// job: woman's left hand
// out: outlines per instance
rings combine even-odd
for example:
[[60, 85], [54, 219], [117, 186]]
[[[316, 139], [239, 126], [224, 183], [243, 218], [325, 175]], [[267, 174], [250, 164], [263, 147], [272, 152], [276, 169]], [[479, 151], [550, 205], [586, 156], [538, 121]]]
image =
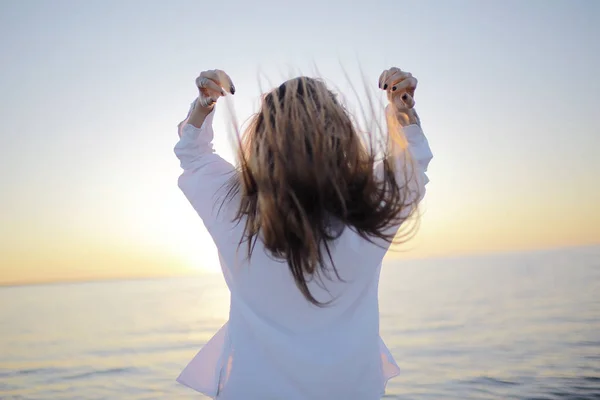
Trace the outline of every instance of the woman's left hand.
[[379, 88], [387, 91], [388, 100], [400, 108], [414, 108], [415, 103], [414, 99], [415, 91], [417, 87], [418, 81], [411, 73], [403, 71], [397, 67], [393, 67], [382, 72], [379, 79]]
[[397, 67], [393, 67], [383, 71], [379, 79], [379, 88], [386, 91], [389, 102], [398, 120], [402, 126], [413, 124], [419, 124], [419, 119], [414, 108], [415, 104], [414, 97], [418, 82], [417, 80], [411, 73], [403, 71]]

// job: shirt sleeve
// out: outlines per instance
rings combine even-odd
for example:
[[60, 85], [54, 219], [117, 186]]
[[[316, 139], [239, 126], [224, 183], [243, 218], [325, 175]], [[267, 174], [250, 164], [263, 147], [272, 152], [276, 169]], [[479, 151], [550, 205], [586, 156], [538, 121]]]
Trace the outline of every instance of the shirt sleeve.
[[[408, 197], [406, 200], [416, 206], [425, 197], [426, 186], [429, 181], [427, 174], [428, 166], [433, 157], [428, 141], [420, 126], [415, 124], [402, 127], [398, 124], [390, 124], [387, 128], [400, 130], [394, 136], [398, 140], [390, 140], [391, 144], [390, 155], [393, 159], [395, 177], [399, 187], [404, 190], [408, 190]], [[383, 179], [384, 168], [383, 163], [378, 163], [375, 168], [375, 174], [379, 179]], [[407, 207], [400, 219], [408, 217], [413, 208]], [[392, 231], [397, 231], [401, 225], [396, 225], [389, 228]]]
[[[406, 138], [408, 154], [415, 168], [415, 175], [420, 186], [423, 190], [423, 198], [425, 190], [425, 185], [430, 181], [426, 173], [428, 169], [429, 164], [433, 157], [427, 138], [419, 125], [410, 125], [402, 129]], [[394, 149], [394, 153], [398, 153], [398, 149]], [[399, 161], [404, 155], [397, 157]]]
[[187, 117], [179, 126], [180, 141], [175, 146], [174, 151], [179, 160], [183, 171], [178, 180], [178, 185], [190, 203], [201, 218], [211, 235], [216, 225], [232, 218], [230, 211], [232, 205], [226, 202], [227, 185], [229, 181], [235, 174], [235, 167], [215, 153], [212, 142], [214, 134], [212, 126], [214, 115], [214, 110], [206, 118], [200, 128], [196, 127], [187, 123]]

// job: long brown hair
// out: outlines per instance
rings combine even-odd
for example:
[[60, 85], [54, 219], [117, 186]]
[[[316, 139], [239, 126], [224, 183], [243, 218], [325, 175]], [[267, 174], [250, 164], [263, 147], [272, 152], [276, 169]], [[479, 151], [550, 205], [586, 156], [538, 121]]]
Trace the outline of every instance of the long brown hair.
[[399, 225], [413, 214], [418, 197], [408, 191], [408, 178], [397, 182], [393, 158], [385, 150], [382, 159], [382, 176], [375, 177], [376, 152], [373, 145], [367, 146], [361, 138], [348, 112], [321, 80], [305, 77], [299, 77], [285, 82], [262, 98], [261, 110], [254, 116], [241, 140], [239, 151], [239, 174], [230, 181], [228, 197], [241, 196], [235, 220], [244, 224], [244, 235], [239, 244], [247, 243], [248, 256], [251, 256], [256, 240], [260, 239], [271, 256], [286, 261], [300, 291], [313, 304], [323, 306], [310, 292], [307, 282], [320, 273], [330, 277], [325, 266], [328, 259], [337, 278], [341, 279], [331, 257], [330, 244], [349, 226], [367, 240], [383, 239], [387, 243], [393, 242], [396, 232], [390, 226]]

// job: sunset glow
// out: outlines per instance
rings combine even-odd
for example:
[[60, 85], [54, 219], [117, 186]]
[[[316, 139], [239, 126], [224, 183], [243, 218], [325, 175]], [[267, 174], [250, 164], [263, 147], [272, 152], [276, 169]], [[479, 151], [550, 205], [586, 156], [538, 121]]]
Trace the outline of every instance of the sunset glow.
[[[140, 7], [132, 2], [41, 2], [32, 8], [27, 2], [8, 2], [0, 4], [0, 52], [4, 58], [0, 84], [1, 133], [0, 160], [0, 284], [175, 275], [219, 271], [217, 252], [201, 221], [176, 186], [180, 170], [172, 149], [177, 140], [177, 123], [183, 119], [195, 94], [194, 79], [202, 69], [219, 68], [229, 72], [238, 90], [232, 99], [241, 122], [257, 107], [259, 75], [277, 84], [290, 68], [310, 74], [316, 63], [323, 78], [349, 96], [353, 95], [341, 65], [356, 86], [362, 87], [361, 67], [376, 91], [379, 72], [394, 65], [413, 72], [420, 80], [416, 95], [417, 107], [435, 155], [428, 173], [430, 180], [419, 233], [406, 252], [392, 253], [389, 257], [425, 257], [600, 244], [600, 168], [597, 106], [600, 102], [600, 27], [592, 16], [600, 14], [600, 6], [594, 2], [467, 2], [461, 9], [442, 2], [405, 2], [363, 3], [359, 9], [338, 1], [320, 3], [318, 14], [299, 6], [296, 27], [274, 17], [287, 10], [280, 2], [267, 1], [259, 7], [245, 1], [230, 1], [222, 9], [233, 10], [225, 23], [219, 18], [198, 20], [202, 4], [189, 0], [170, 4], [155, 2]], [[215, 147], [232, 161], [225, 106], [217, 106]]]

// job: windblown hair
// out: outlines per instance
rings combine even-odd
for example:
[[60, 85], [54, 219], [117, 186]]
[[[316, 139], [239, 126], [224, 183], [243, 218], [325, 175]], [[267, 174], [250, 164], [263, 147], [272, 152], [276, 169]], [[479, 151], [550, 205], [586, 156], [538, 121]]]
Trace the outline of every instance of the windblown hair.
[[398, 183], [394, 171], [394, 159], [384, 151], [381, 177], [375, 177], [376, 151], [362, 140], [349, 114], [322, 81], [306, 77], [300, 77], [287, 81], [263, 97], [260, 111], [254, 116], [241, 140], [239, 152], [239, 172], [229, 183], [228, 197], [240, 196], [239, 209], [235, 218], [239, 223], [244, 223], [244, 235], [240, 243], [247, 243], [248, 257], [252, 255], [256, 240], [260, 239], [272, 257], [286, 261], [298, 287], [307, 300], [316, 305], [324, 305], [311, 294], [307, 282], [320, 273], [329, 277], [326, 267], [327, 258], [337, 278], [341, 279], [333, 262], [330, 249], [332, 242], [340, 236], [343, 230], [350, 227], [367, 240], [383, 239], [387, 243], [393, 243], [396, 231], [388, 228], [393, 225], [399, 225], [413, 213], [418, 197], [408, 191], [408, 178]]

